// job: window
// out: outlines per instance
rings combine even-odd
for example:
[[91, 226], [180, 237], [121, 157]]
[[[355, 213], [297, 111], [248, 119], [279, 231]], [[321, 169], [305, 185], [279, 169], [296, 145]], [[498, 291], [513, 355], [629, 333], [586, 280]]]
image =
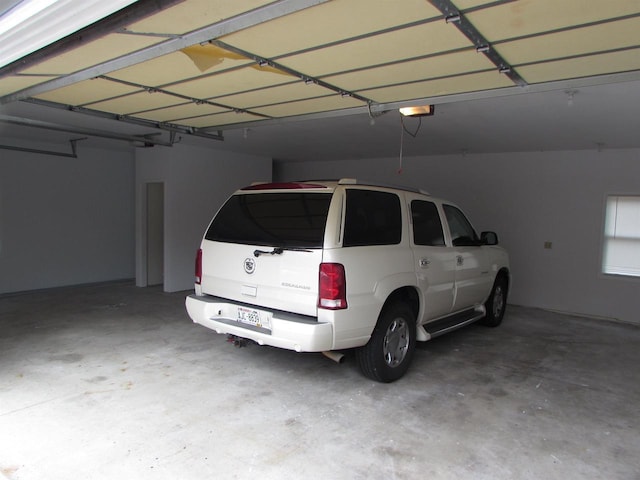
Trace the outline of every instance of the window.
[[346, 209], [345, 230], [343, 246], [388, 245], [400, 243], [402, 234], [402, 223], [399, 197], [391, 193], [377, 191], [350, 189], [346, 193]]
[[473, 246], [482, 245], [475, 231], [470, 223], [463, 213], [457, 208], [450, 205], [445, 205], [443, 206], [446, 218], [451, 232], [452, 240], [454, 246]]
[[301, 247], [320, 248], [323, 243], [327, 215], [331, 198], [331, 194], [307, 193], [265, 193], [258, 194], [235, 195], [230, 198], [216, 216], [206, 234], [205, 239], [222, 242], [261, 245], [270, 245], [284, 247]]
[[607, 196], [604, 232], [603, 261], [603, 273], [617, 275], [640, 276], [640, 196]]
[[413, 228], [414, 243], [417, 245], [432, 246], [444, 246], [445, 244], [441, 221], [435, 204], [431, 202], [415, 200], [411, 202], [411, 209]]

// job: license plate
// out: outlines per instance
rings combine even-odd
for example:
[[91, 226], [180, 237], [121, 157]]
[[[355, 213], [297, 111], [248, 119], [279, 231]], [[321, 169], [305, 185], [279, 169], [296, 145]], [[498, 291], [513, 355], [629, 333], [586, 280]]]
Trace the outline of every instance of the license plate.
[[266, 312], [261, 312], [261, 311], [244, 307], [237, 307], [237, 320], [242, 323], [254, 326], [260, 328], [271, 329], [270, 320], [270, 315]]

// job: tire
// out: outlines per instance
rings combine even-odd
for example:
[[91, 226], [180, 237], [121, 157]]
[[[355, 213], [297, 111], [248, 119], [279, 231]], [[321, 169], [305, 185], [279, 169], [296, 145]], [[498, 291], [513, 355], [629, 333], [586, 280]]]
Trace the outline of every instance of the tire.
[[503, 275], [499, 275], [496, 279], [490, 295], [485, 304], [486, 314], [480, 323], [486, 326], [492, 327], [496, 327], [500, 325], [503, 319], [506, 309], [508, 288], [506, 279]]
[[356, 356], [360, 369], [365, 376], [378, 382], [389, 383], [399, 379], [405, 374], [411, 363], [415, 349], [416, 335], [415, 319], [412, 310], [405, 303], [395, 303], [383, 309], [369, 341], [366, 345], [356, 350]]

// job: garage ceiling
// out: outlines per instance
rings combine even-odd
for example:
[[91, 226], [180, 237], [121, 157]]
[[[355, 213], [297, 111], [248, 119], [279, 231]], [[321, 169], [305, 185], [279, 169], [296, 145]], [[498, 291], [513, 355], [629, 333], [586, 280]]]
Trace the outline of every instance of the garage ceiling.
[[405, 104], [438, 103], [506, 95], [515, 91], [536, 92], [549, 88], [560, 89], [578, 80], [583, 85], [620, 81], [640, 72], [640, 2], [636, 0], [517, 0], [513, 1], [461, 0], [292, 0], [270, 1], [192, 0], [165, 2], [141, 0], [121, 12], [117, 21], [106, 19], [80, 33], [0, 69], [0, 101], [4, 104], [22, 100], [149, 125], [203, 134], [309, 118], [319, 118], [366, 112], [373, 116]]

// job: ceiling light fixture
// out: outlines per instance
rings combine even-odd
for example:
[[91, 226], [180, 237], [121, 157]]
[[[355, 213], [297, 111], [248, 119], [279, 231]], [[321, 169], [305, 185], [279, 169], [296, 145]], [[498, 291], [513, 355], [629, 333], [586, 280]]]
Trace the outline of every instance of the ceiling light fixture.
[[79, 30], [102, 19], [135, 2], [135, 0], [111, 0], [107, 2], [103, 0], [23, 0], [7, 11], [0, 15], [0, 43], [3, 47], [0, 53], [0, 67], [10, 64]]
[[435, 109], [434, 105], [425, 105], [421, 106], [417, 106], [403, 107], [399, 109], [400, 113], [404, 116], [411, 117], [417, 117], [430, 116], [434, 115]]
[[445, 18], [446, 23], [457, 23], [461, 21], [461, 15], [459, 14], [453, 14], [446, 17]]
[[489, 51], [490, 50], [490, 46], [485, 44], [486, 45], [480, 45], [476, 47], [476, 52], [481, 53], [485, 53]]

